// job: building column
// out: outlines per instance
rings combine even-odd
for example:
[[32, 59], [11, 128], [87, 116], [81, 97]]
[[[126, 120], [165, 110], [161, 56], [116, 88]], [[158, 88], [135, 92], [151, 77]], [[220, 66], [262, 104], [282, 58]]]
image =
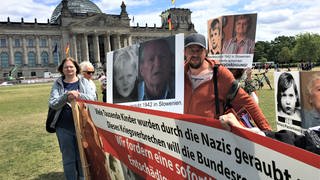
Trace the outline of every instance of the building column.
[[115, 34], [115, 38], [116, 36], [115, 40], [114, 45], [115, 43], [115, 49], [120, 49], [121, 47], [120, 35], [119, 34]]
[[105, 33], [104, 36], [104, 50], [105, 62], [105, 67], [108, 59], [107, 58], [107, 53], [111, 51], [110, 37], [109, 33]]
[[124, 40], [123, 46], [126, 47], [128, 46], [128, 36], [127, 35], [123, 35], [123, 42]]
[[80, 61], [77, 56], [77, 42], [76, 35], [73, 34], [72, 37], [72, 44], [71, 42], [72, 47], [71, 45], [72, 50], [71, 53], [72, 51], [72, 56], [76, 61], [80, 63]]
[[48, 61], [49, 59], [48, 66], [51, 64], [53, 64], [53, 48], [56, 48], [54, 47], [55, 45], [52, 47], [52, 40], [50, 35], [48, 38], [48, 44], [49, 48], [48, 46], [49, 51], [48, 49], [49, 53], [48, 51], [49, 56], [48, 59], [49, 57]]
[[11, 66], [15, 65], [14, 58], [13, 48], [12, 37], [10, 36], [8, 36], [8, 40], [9, 54], [9, 65], [13, 65]]
[[81, 47], [82, 51], [82, 60], [80, 61], [89, 61], [89, 56], [88, 47], [88, 43], [87, 34], [83, 34], [82, 41], [82, 49]]
[[132, 44], [132, 37], [129, 33], [128, 38], [128, 45], [131, 46]]
[[36, 66], [41, 66], [41, 57], [40, 53], [39, 40], [39, 36], [36, 36]]
[[100, 61], [100, 57], [99, 42], [99, 36], [96, 34], [94, 34], [93, 37], [93, 43], [94, 57], [94, 61], [93, 59], [94, 64], [95, 64], [99, 67], [101, 66]]
[[105, 33], [104, 38], [104, 45], [105, 51], [104, 49], [105, 53], [106, 55], [107, 53], [107, 52], [111, 51], [110, 36], [108, 33]]
[[23, 57], [23, 62], [24, 66], [28, 66], [28, 62], [27, 49], [27, 42], [25, 36], [23, 36], [22, 39], [22, 43]]

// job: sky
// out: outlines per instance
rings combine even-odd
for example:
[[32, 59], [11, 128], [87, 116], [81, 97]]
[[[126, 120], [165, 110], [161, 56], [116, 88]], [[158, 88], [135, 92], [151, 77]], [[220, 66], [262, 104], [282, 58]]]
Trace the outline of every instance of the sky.
[[[191, 19], [195, 26], [196, 31], [206, 36], [207, 32], [207, 20], [226, 15], [253, 13], [257, 13], [258, 15], [256, 34], [256, 41], [270, 41], [279, 36], [294, 36], [307, 32], [320, 34], [320, 0], [227, 0], [175, 0], [175, 4], [171, 4], [171, 0], [124, 0], [127, 7], [127, 11], [131, 20], [134, 16], [134, 22], [130, 21], [132, 26], [137, 23], [141, 26], [149, 25], [147, 26], [161, 26], [161, 22], [160, 13], [170, 8], [189, 8], [192, 12]], [[22, 16], [25, 22], [33, 22], [36, 17], [38, 22], [47, 22], [56, 6], [62, 1], [58, 0], [7, 0], [1, 1], [0, 12], [0, 21], [7, 21], [7, 17], [10, 17], [10, 21], [20, 22]], [[120, 14], [121, 9], [120, 7], [122, 0], [92, 0], [105, 14]]]

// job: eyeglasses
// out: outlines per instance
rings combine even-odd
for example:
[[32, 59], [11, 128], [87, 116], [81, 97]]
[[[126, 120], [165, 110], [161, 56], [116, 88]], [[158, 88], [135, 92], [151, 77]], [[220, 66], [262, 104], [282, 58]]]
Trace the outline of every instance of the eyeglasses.
[[94, 71], [84, 71], [89, 75], [91, 75], [92, 73], [92, 75], [96, 72]]

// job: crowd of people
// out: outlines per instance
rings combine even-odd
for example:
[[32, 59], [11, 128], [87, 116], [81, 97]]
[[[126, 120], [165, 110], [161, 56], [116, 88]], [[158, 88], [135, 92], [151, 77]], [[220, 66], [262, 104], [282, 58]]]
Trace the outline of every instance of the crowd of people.
[[[233, 126], [239, 127], [265, 135], [277, 133], [272, 131], [270, 124], [262, 112], [252, 92], [247, 92], [242, 88], [238, 86], [238, 77], [218, 61], [211, 59], [207, 57], [206, 40], [204, 36], [195, 32], [185, 37], [184, 54], [185, 59], [184, 66], [184, 113], [189, 114], [212, 118], [219, 119], [224, 127], [228, 130]], [[129, 101], [137, 101], [163, 99], [170, 99], [175, 97], [174, 76], [174, 53], [170, 47], [170, 40], [159, 39], [143, 43], [138, 47], [134, 47], [128, 50], [115, 52], [113, 56], [113, 87], [114, 103]], [[94, 66], [88, 61], [84, 62], [79, 65], [72, 57], [66, 57], [57, 68], [62, 76], [54, 82], [51, 91], [49, 101], [49, 106], [57, 111], [52, 125], [56, 128], [56, 133], [62, 155], [63, 166], [66, 179], [74, 179], [83, 178], [83, 174], [81, 166], [72, 112], [70, 103], [75, 99], [98, 100], [97, 90], [92, 78], [95, 72]], [[300, 115], [300, 101], [297, 95], [296, 84], [292, 81], [293, 79], [288, 73], [280, 76], [277, 95], [279, 111], [290, 116], [294, 114]], [[310, 97], [310, 102], [313, 106], [312, 115], [314, 120], [308, 124], [303, 126], [307, 127], [319, 125], [318, 104], [317, 97], [320, 81], [320, 76], [315, 76], [308, 86]], [[256, 127], [252, 128], [245, 127], [238, 121], [237, 112], [245, 110], [250, 116]], [[100, 75], [102, 98], [106, 103], [106, 86], [105, 75]], [[240, 24], [250, 21], [244, 17], [239, 17], [239, 26], [245, 26]], [[252, 71], [247, 69], [246, 75], [250, 78]], [[229, 100], [230, 92], [233, 98]]]

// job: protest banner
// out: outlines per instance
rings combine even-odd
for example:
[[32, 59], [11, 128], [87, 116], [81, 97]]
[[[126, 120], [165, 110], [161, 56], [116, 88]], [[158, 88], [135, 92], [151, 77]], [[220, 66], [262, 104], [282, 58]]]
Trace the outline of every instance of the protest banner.
[[[108, 179], [121, 178], [126, 179], [127, 175], [139, 179], [244, 179], [270, 179], [274, 180], [287, 179], [316, 179], [320, 177], [320, 156], [296, 147], [241, 129], [233, 128], [231, 132], [225, 131], [217, 120], [190, 115], [180, 114], [105, 103], [81, 100], [76, 100], [79, 104], [82, 119], [83, 123], [82, 129], [88, 133], [83, 133], [87, 145], [84, 149], [87, 157], [91, 176]], [[100, 171], [93, 175], [91, 171], [98, 167]]]

